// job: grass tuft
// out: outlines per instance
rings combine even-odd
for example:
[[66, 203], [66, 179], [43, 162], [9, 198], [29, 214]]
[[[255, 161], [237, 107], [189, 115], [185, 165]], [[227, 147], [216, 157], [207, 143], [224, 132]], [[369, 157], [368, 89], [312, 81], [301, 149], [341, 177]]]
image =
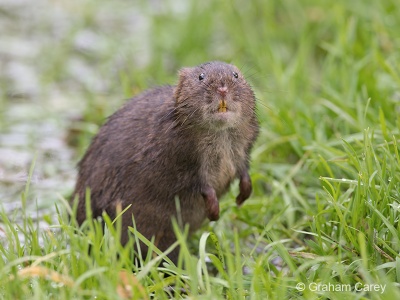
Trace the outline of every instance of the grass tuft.
[[[53, 215], [31, 211], [41, 201], [34, 178], [52, 156], [30, 140], [31, 166], [26, 168], [27, 182], [14, 203], [20, 203], [17, 210], [0, 207], [0, 299], [173, 299], [177, 298], [206, 299], [400, 299], [400, 153], [400, 94], [399, 49], [400, 7], [395, 0], [369, 1], [287, 1], [248, 1], [226, 0], [222, 1], [167, 1], [156, 3], [139, 0], [137, 4], [97, 1], [48, 3], [48, 9], [56, 14], [38, 13], [30, 4], [13, 10], [11, 6], [0, 10], [8, 31], [12, 31], [24, 41], [35, 41], [37, 51], [26, 58], [6, 48], [1, 55], [35, 74], [39, 86], [33, 94], [18, 89], [25, 79], [22, 75], [16, 80], [0, 73], [0, 134], [17, 124], [16, 116], [32, 117], [34, 125], [42, 118], [73, 123], [67, 130], [78, 157], [83, 153], [92, 137], [107, 117], [128, 98], [152, 86], [176, 83], [176, 69], [218, 59], [238, 65], [255, 90], [261, 133], [252, 153], [251, 175], [254, 189], [252, 197], [239, 209], [233, 201], [238, 190], [236, 184], [222, 201], [220, 221], [207, 224], [190, 238], [187, 228], [174, 224], [177, 242], [164, 253], [131, 226], [132, 239], [124, 246], [120, 245], [122, 211], [114, 220], [103, 214], [103, 222], [89, 218], [79, 227], [74, 219], [77, 207], [68, 205], [67, 196], [58, 196]], [[143, 242], [159, 256], [144, 256], [134, 251], [134, 243]], [[167, 253], [178, 246], [182, 249], [177, 266], [167, 259]], [[51, 177], [59, 170], [47, 166], [41, 173]], [[31, 14], [31, 9], [36, 17], [28, 20], [19, 11]], [[90, 38], [91, 43], [81, 44], [82, 36]], [[77, 112], [73, 121], [67, 111]], [[12, 184], [0, 181], [2, 188]], [[53, 16], [64, 16], [59, 23]], [[10, 139], [1, 135], [1, 142]], [[2, 66], [12, 69], [6, 61]]]

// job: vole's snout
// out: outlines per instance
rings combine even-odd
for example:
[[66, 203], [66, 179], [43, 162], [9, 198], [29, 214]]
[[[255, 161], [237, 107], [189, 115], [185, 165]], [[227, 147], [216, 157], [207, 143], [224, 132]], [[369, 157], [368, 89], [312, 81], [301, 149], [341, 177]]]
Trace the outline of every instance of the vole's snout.
[[226, 86], [222, 86], [217, 88], [217, 92], [223, 97], [225, 97], [228, 91], [228, 88]]

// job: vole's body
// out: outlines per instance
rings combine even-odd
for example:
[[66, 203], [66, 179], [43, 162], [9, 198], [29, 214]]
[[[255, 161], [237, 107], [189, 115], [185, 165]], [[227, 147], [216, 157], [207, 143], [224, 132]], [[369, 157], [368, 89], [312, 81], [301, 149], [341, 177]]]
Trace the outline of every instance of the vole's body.
[[[180, 71], [180, 78], [177, 86], [165, 86], [150, 90], [134, 98], [113, 115], [100, 130], [79, 165], [79, 173], [74, 195], [79, 197], [77, 220], [81, 224], [86, 217], [85, 204], [85, 191], [88, 186], [91, 192], [91, 204], [93, 217], [100, 216], [104, 210], [114, 218], [117, 204], [121, 202], [122, 208], [132, 205], [123, 216], [123, 229], [122, 243], [128, 240], [128, 226], [132, 226], [132, 213], [138, 230], [149, 239], [154, 235], [157, 246], [163, 251], [176, 240], [171, 225], [171, 217], [177, 215], [175, 198], [180, 200], [181, 218], [184, 224], [189, 224], [191, 231], [196, 230], [207, 217], [212, 220], [218, 219], [219, 213], [218, 199], [227, 191], [231, 182], [236, 178], [240, 178], [240, 195], [236, 198], [239, 205], [251, 194], [251, 182], [248, 175], [249, 153], [258, 132], [258, 125], [255, 114], [255, 101], [253, 92], [236, 67], [220, 62], [211, 62], [192, 68], [185, 68]], [[176, 260], [178, 252], [170, 254], [171, 259]]]

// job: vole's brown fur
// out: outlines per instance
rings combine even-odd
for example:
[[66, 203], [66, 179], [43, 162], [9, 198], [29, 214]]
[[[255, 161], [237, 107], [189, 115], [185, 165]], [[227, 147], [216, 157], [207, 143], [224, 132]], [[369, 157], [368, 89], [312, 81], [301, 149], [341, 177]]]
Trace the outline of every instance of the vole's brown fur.
[[[176, 197], [180, 200], [181, 220], [190, 226], [190, 231], [197, 230], [205, 219], [216, 220], [219, 216], [218, 199], [225, 193], [234, 179], [239, 178], [240, 193], [236, 200], [239, 205], [251, 195], [251, 182], [248, 174], [249, 162], [249, 153], [258, 133], [258, 124], [255, 113], [255, 99], [252, 89], [235, 66], [220, 62], [210, 62], [191, 68], [184, 68], [179, 73], [179, 81], [177, 86], [164, 86], [149, 90], [135, 97], [110, 117], [100, 130], [79, 165], [79, 173], [74, 194], [79, 199], [77, 219], [80, 224], [86, 219], [85, 202], [85, 190], [90, 187], [93, 218], [99, 216], [105, 211], [114, 218], [118, 202], [122, 204], [122, 208], [132, 205], [123, 216], [123, 226], [122, 243], [128, 240], [128, 226], [132, 226], [132, 213], [138, 230], [149, 239], [154, 235], [157, 246], [162, 250], [167, 249], [176, 239], [171, 226], [171, 217], [176, 215]], [[174, 262], [177, 258], [178, 249], [169, 256]], [[222, 99], [226, 105], [226, 113], [221, 107]], [[145, 246], [141, 250], [146, 252]]]

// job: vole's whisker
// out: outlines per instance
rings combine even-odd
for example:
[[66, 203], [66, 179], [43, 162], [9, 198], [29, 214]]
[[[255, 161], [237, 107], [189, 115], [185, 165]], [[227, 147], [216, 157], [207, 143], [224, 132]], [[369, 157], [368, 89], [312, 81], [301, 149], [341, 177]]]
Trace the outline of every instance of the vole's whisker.
[[187, 120], [189, 118], [200, 108], [196, 108], [191, 114], [187, 115], [187, 116], [181, 124], [181, 126], [182, 128], [184, 124]]

